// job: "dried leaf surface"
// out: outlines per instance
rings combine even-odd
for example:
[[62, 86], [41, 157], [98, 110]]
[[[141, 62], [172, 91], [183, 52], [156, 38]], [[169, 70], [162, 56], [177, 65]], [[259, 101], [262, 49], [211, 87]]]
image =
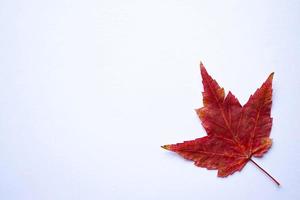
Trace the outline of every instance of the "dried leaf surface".
[[249, 99], [247, 103], [242, 107], [237, 98], [230, 92], [225, 96], [224, 89], [220, 87], [218, 83], [208, 74], [202, 62], [200, 66], [201, 70], [202, 81], [204, 89], [203, 96], [203, 107], [195, 110], [200, 119], [204, 128], [207, 132], [207, 136], [190, 141], [162, 146], [163, 148], [177, 153], [186, 159], [194, 161], [195, 165], [201, 167], [218, 170], [218, 177], [225, 177], [237, 171], [240, 171], [251, 158], [252, 156], [256, 157], [260, 157], [269, 150], [273, 142], [269, 137], [272, 125], [272, 119], [270, 115], [271, 111], [272, 97], [272, 85], [273, 73], [271, 73], [267, 79], [262, 85]]

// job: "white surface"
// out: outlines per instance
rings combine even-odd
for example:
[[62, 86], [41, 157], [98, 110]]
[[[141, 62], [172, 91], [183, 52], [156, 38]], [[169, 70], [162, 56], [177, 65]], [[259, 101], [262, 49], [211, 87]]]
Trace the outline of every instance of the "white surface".
[[[300, 44], [299, 35], [300, 1], [173, 1], [108, 1], [90, 0], [80, 1], [62, 0], [48, 1], [30, 0], [24, 1], [0, 0], [0, 200], [37, 200], [150, 199], [232, 199], [285, 199], [294, 200], [299, 199], [300, 177], [300, 144], [299, 106], [300, 98], [299, 60]], [[266, 78], [274, 70], [274, 101], [272, 113], [274, 123], [271, 135], [275, 144], [264, 158], [255, 160], [282, 183], [282, 187], [278, 187], [252, 164], [248, 163], [241, 173], [237, 173], [225, 179], [216, 178], [217, 172], [195, 167], [192, 163], [159, 148], [164, 144], [202, 137], [205, 133], [193, 109], [202, 106], [202, 88], [199, 70], [200, 59], [204, 62], [209, 72], [226, 90], [230, 90], [244, 103]]]

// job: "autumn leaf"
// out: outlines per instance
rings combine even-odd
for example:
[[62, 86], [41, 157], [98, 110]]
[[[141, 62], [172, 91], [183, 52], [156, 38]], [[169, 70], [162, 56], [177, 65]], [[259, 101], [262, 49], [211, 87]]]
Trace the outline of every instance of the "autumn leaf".
[[262, 157], [270, 148], [273, 141], [269, 138], [272, 125], [272, 118], [270, 117], [272, 100], [272, 81], [274, 73], [271, 73], [267, 79], [262, 85], [249, 99], [247, 103], [242, 107], [237, 98], [229, 91], [226, 97], [224, 91], [212, 77], [207, 72], [201, 62], [200, 66], [204, 90], [203, 95], [203, 107], [195, 110], [202, 123], [202, 124], [207, 133], [207, 136], [193, 140], [175, 144], [163, 145], [162, 148], [172, 151], [177, 153], [186, 159], [194, 161], [195, 165], [199, 167], [203, 167], [212, 170], [218, 170], [218, 177], [225, 177], [243, 169], [249, 160], [252, 162], [274, 180], [277, 185], [281, 185], [276, 180], [255, 162], [252, 159], [252, 157]]

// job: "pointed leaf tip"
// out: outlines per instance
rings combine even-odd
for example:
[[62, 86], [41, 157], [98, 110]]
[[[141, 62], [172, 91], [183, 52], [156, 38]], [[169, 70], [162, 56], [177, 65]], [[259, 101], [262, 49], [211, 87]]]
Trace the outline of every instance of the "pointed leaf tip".
[[206, 69], [205, 68], [205, 67], [203, 63], [201, 61], [200, 63], [200, 67], [201, 71]]
[[271, 79], [272, 81], [274, 74], [274, 72], [273, 72], [269, 75], [268, 79]]
[[202, 78], [208, 76], [208, 73], [205, 67], [201, 61], [200, 66], [200, 71]]
[[165, 145], [161, 146], [161, 148], [168, 150], [170, 150], [170, 145]]

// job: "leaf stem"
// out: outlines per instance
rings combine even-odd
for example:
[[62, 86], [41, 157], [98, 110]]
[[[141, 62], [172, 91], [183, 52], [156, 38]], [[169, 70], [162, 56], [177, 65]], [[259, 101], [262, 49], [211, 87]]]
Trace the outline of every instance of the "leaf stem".
[[261, 167], [254, 161], [250, 158], [249, 160], [253, 163], [261, 170], [267, 175], [279, 186], [280, 186], [280, 183], [274, 178], [266, 171]]

